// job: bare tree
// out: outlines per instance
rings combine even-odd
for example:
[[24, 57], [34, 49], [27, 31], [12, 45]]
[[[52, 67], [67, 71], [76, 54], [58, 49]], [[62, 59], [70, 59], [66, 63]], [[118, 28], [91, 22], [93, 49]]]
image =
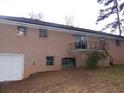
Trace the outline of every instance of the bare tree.
[[74, 24], [73, 23], [74, 17], [72, 16], [65, 16], [65, 24], [68, 26], [73, 26]]
[[37, 13], [31, 12], [27, 14], [29, 15], [28, 16], [32, 19], [42, 20], [43, 16], [43, 14], [41, 12]]

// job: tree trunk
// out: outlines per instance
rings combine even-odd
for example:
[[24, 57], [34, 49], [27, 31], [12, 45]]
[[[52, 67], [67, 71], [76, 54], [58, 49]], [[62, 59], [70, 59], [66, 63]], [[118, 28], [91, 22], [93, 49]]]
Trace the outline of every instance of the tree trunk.
[[119, 35], [120, 37], [122, 33], [121, 28], [120, 17], [119, 13], [118, 4], [117, 0], [115, 0], [117, 11], [117, 18], [119, 29]]

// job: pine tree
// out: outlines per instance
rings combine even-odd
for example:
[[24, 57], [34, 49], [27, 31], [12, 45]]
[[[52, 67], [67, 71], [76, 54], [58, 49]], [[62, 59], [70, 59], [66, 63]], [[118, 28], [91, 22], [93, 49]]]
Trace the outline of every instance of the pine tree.
[[98, 0], [96, 1], [104, 6], [103, 9], [101, 9], [100, 8], [98, 17], [97, 22], [98, 22], [111, 17], [115, 17], [112, 15], [116, 15], [115, 19], [111, 21], [113, 22], [106, 24], [104, 28], [102, 29], [105, 30], [109, 28], [110, 28], [112, 32], [115, 32], [118, 28], [120, 37], [122, 35], [122, 31], [124, 27], [123, 26], [124, 18], [123, 20], [124, 14], [124, 2], [123, 2], [120, 0]]

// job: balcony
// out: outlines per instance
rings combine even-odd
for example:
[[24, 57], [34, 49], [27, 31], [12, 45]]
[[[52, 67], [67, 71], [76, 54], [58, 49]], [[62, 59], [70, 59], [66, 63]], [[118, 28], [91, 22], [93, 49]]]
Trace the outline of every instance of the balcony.
[[106, 49], [108, 49], [108, 44], [104, 42], [100, 42], [90, 41], [84, 41], [86, 42], [83, 41], [81, 42], [76, 42], [72, 44], [72, 48], [75, 53], [76, 50], [76, 52], [80, 51], [78, 52], [82, 51], [86, 51], [84, 52], [91, 51], [100, 51], [101, 52], [105, 50]]

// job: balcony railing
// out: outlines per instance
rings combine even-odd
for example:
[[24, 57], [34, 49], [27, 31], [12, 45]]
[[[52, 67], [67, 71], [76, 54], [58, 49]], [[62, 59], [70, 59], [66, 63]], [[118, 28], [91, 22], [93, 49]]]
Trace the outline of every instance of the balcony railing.
[[108, 44], [104, 42], [99, 43], [101, 42], [89, 41], [84, 41], [80, 42], [76, 42], [73, 44], [71, 45], [73, 45], [73, 49], [78, 50], [84, 50], [88, 49], [93, 50], [103, 50], [108, 49]]

